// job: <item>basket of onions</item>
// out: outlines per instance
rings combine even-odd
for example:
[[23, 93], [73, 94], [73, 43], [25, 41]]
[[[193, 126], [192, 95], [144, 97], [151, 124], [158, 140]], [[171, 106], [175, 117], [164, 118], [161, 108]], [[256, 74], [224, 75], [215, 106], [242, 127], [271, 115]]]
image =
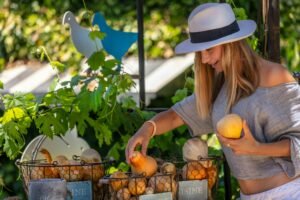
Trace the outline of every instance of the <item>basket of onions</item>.
[[94, 199], [103, 199], [105, 194], [104, 189], [99, 186], [98, 182], [106, 173], [105, 169], [110, 165], [112, 161], [102, 161], [100, 154], [95, 150], [90, 148], [83, 151], [80, 156], [74, 155], [72, 159], [67, 158], [66, 156], [62, 154], [54, 157], [51, 154], [46, 148], [41, 148], [38, 153], [45, 159], [38, 160], [22, 161], [17, 161], [16, 163], [20, 170], [23, 178], [24, 186], [26, 192], [28, 195], [28, 185], [30, 180], [34, 180], [58, 178], [64, 179], [68, 182], [87, 181], [91, 181], [92, 185]]
[[145, 156], [138, 152], [134, 152], [133, 156], [130, 161], [131, 168], [131, 172], [127, 172], [117, 171], [106, 177], [101, 180], [102, 183], [106, 182], [109, 186], [110, 199], [125, 200], [138, 199], [143, 195], [157, 195], [161, 193], [165, 193], [169, 192], [171, 198], [176, 200], [177, 189], [176, 172], [176, 168], [174, 164], [170, 163], [163, 163], [162, 165], [158, 165], [157, 160], [150, 156]]
[[185, 143], [182, 150], [183, 154], [183, 162], [177, 162], [177, 164], [180, 168], [180, 173], [178, 173], [178, 180], [181, 181], [204, 180], [205, 178], [207, 181], [208, 195], [208, 199], [212, 199], [212, 190], [216, 190], [218, 181], [218, 174], [219, 168], [223, 158], [219, 156], [208, 156], [208, 147], [207, 143], [199, 138], [195, 137], [188, 140]]

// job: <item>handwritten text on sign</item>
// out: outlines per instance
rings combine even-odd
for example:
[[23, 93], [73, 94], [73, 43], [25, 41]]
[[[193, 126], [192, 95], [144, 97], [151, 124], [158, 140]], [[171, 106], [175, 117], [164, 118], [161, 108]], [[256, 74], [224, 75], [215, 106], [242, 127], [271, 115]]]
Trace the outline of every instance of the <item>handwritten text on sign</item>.
[[179, 195], [178, 193], [179, 200], [197, 200], [202, 199], [200, 200], [205, 200], [209, 197], [207, 196], [208, 192], [207, 193], [208, 188], [207, 179], [205, 179], [203, 180], [184, 181], [180, 181], [179, 184]]

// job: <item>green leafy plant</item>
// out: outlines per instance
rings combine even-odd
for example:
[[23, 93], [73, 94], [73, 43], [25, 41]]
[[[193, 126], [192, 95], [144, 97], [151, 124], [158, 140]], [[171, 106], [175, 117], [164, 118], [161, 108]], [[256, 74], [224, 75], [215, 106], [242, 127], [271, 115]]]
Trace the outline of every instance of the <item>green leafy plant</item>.
[[[4, 111], [3, 115], [0, 119], [1, 124], [0, 129], [0, 150], [5, 153], [11, 159], [17, 158], [25, 144], [25, 138], [28, 132], [28, 128], [33, 125], [38, 129], [39, 133], [47, 136], [51, 138], [55, 135], [63, 135], [70, 129], [76, 128], [80, 135], [84, 135], [88, 128], [92, 128], [96, 138], [97, 138], [99, 147], [111, 144], [114, 135], [122, 129], [126, 130], [128, 137], [144, 119], [143, 114], [137, 107], [134, 101], [131, 97], [124, 96], [118, 102], [118, 97], [135, 85], [130, 75], [122, 71], [116, 71], [115, 67], [122, 64], [114, 59], [106, 59], [106, 55], [103, 50], [99, 50], [92, 55], [87, 61], [89, 69], [84, 73], [74, 75], [71, 80], [60, 83], [61, 85], [58, 89], [47, 92], [42, 98], [38, 99], [32, 93], [22, 94], [11, 94], [1, 95], [0, 97], [4, 104]], [[53, 87], [60, 81], [59, 72], [63, 71], [66, 65], [58, 61], [51, 59], [45, 47], [41, 46], [36, 51], [42, 61], [46, 57], [53, 69], [57, 71], [57, 78]], [[104, 34], [94, 28], [89, 37], [94, 40], [97, 38], [103, 39]], [[117, 156], [116, 150], [109, 151]], [[122, 147], [115, 145], [116, 149]]]

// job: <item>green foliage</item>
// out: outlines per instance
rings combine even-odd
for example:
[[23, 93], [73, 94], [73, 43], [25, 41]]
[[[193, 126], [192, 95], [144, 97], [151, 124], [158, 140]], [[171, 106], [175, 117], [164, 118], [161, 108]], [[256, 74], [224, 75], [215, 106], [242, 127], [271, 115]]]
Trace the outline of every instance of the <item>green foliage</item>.
[[[78, 69], [78, 63], [82, 57], [75, 49], [70, 41], [69, 34], [69, 27], [63, 27], [60, 25], [62, 16], [65, 11], [70, 10], [78, 16], [77, 20], [83, 26], [90, 26], [92, 13], [99, 11], [103, 13], [109, 25], [118, 30], [126, 31], [137, 32], [137, 28], [136, 1], [129, 1], [125, 3], [120, 0], [105, 0], [99, 4], [97, 0], [87, 1], [85, 7], [93, 10], [93, 12], [84, 10], [82, 1], [73, 1], [69, 0], [52, 2], [48, 0], [23, 1], [13, 0], [3, 0], [0, 15], [0, 26], [1, 30], [0, 37], [0, 69], [1, 67], [1, 57], [3, 62], [8, 63], [23, 59], [35, 59], [29, 52], [37, 46], [43, 45], [48, 49], [54, 60], [61, 62], [66, 62], [66, 65]], [[145, 53], [147, 58], [170, 57], [174, 55], [174, 47], [181, 41], [188, 37], [187, 30], [187, 18], [191, 10], [197, 5], [201, 3], [208, 2], [203, 0], [192, 1], [180, 0], [162, 1], [153, 0], [149, 1], [144, 1], [144, 27], [145, 29], [144, 38]], [[296, 70], [300, 63], [299, 48], [299, 17], [300, 3], [296, 0], [280, 1], [281, 54], [283, 62], [291, 69]], [[236, 14], [238, 19], [245, 19], [249, 18], [255, 20], [258, 18], [258, 8], [259, 6], [257, 2], [244, 0], [236, 1], [228, 0], [227, 2], [233, 5]], [[92, 28], [91, 38], [103, 38], [105, 34], [99, 34], [98, 30]], [[136, 44], [130, 48], [129, 55], [136, 54], [137, 50]], [[258, 38], [255, 42], [251, 43], [253, 48], [258, 48], [264, 44], [258, 44]], [[258, 26], [262, 26], [259, 22]]]
[[21, 151], [25, 144], [24, 136], [28, 134], [28, 129], [32, 123], [32, 119], [36, 116], [36, 111], [37, 105], [35, 102], [35, 97], [30, 94], [17, 94], [13, 95], [7, 94], [0, 97], [5, 107], [5, 111], [0, 119], [0, 153], [5, 152], [7, 156], [13, 159], [17, 157]]
[[9, 162], [9, 160], [7, 158], [3, 157], [1, 157], [0, 170], [0, 199], [4, 199], [9, 196], [17, 196], [17, 193], [21, 200], [22, 199], [26, 199], [24, 192], [23, 193], [24, 190], [22, 186], [22, 183], [18, 176], [19, 176], [19, 173], [16, 173], [16, 167], [14, 163], [15, 162]]
[[281, 58], [282, 62], [286, 64], [288, 68], [292, 70], [293, 71], [299, 71], [300, 69], [300, 34], [300, 16], [299, 12], [300, 8], [300, 2], [295, 0], [288, 0], [284, 1], [280, 1], [280, 31], [281, 43], [280, 41], [281, 49]]
[[[59, 80], [59, 74], [57, 74], [57, 79], [53, 82], [51, 90], [38, 100], [33, 94], [23, 94], [7, 95], [1, 96], [4, 106], [4, 112], [0, 120], [1, 124], [0, 129], [0, 150], [6, 154], [10, 159], [14, 159], [18, 156], [25, 145], [25, 137], [30, 127], [33, 126], [42, 134], [52, 138], [56, 135], [63, 135], [70, 129], [76, 128], [81, 136], [85, 134], [91, 127], [98, 142], [98, 146], [110, 145], [113, 139], [119, 144], [123, 144], [127, 142], [130, 133], [134, 132], [144, 119], [143, 114], [137, 107], [132, 99], [128, 97], [123, 97], [124, 102], [117, 100], [118, 96], [128, 91], [135, 84], [131, 76], [122, 71], [117, 71], [114, 69], [122, 64], [114, 59], [106, 59], [105, 51], [101, 50], [94, 53], [87, 61], [89, 67], [85, 74], [75, 74], [71, 80], [61, 83], [61, 87], [55, 90], [56, 85]], [[42, 60], [46, 58], [57, 73], [64, 70], [66, 65], [50, 57], [46, 47], [42, 46], [34, 49], [34, 53]], [[119, 152], [125, 149], [125, 145], [115, 145], [115, 148], [109, 152], [116, 157], [120, 157]], [[91, 39], [103, 38], [104, 34], [94, 29], [90, 35]], [[123, 131], [120, 143], [118, 142], [116, 134], [120, 134]]]

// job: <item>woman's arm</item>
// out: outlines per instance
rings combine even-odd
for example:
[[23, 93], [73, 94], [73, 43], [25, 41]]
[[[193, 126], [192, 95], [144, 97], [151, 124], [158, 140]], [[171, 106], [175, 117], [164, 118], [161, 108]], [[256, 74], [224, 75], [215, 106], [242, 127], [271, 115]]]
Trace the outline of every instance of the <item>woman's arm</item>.
[[286, 157], [291, 156], [290, 151], [290, 139], [284, 139], [279, 141], [270, 143], [260, 143], [258, 144], [256, 149], [253, 153], [253, 154], [258, 155], [268, 156], [277, 157]]
[[[145, 156], [146, 154], [147, 148], [153, 132], [154, 128], [152, 124], [150, 123], [144, 123], [140, 128], [131, 138], [128, 142], [125, 153], [126, 157], [127, 163], [129, 163], [129, 159], [132, 155], [134, 151], [137, 146], [141, 146], [142, 148], [142, 152]], [[156, 130], [155, 135], [159, 135], [167, 132], [184, 124], [183, 120], [178, 116], [176, 112], [171, 109], [167, 109], [169, 110], [160, 113], [155, 116], [151, 119], [156, 125]]]
[[285, 139], [278, 141], [270, 143], [261, 143], [256, 140], [255, 139], [252, 135], [252, 134], [245, 120], [243, 122], [243, 129], [244, 135], [239, 139], [230, 139], [223, 137], [219, 134], [218, 133], [218, 137], [222, 144], [230, 148], [238, 155], [259, 155], [263, 156], [282, 157], [287, 157], [291, 155], [290, 150], [290, 139]]

